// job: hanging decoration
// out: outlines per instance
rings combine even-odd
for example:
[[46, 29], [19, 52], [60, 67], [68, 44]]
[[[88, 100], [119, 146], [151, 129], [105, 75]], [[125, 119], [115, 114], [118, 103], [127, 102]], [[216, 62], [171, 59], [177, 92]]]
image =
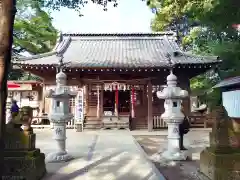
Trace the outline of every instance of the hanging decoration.
[[135, 116], [135, 93], [134, 86], [132, 86], [131, 93], [131, 103], [132, 105], [131, 110], [132, 112], [131, 113], [133, 119]]
[[143, 90], [143, 86], [141, 85], [132, 85], [124, 83], [113, 82], [111, 83], [104, 83], [104, 90], [107, 91], [115, 91], [117, 89], [121, 91], [131, 90], [131, 89], [133, 86], [135, 90]]
[[118, 89], [118, 85], [115, 85], [115, 113], [117, 117], [118, 115], [118, 102], [119, 94]]

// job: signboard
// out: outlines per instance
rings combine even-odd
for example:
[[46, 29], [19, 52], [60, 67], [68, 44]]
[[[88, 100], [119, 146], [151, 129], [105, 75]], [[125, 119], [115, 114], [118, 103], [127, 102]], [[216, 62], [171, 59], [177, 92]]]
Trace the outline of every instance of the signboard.
[[32, 85], [30, 84], [19, 84], [19, 86], [17, 87], [13, 87], [9, 86], [8, 89], [8, 91], [31, 91], [32, 89]]
[[240, 117], [240, 90], [234, 90], [236, 91], [231, 91], [223, 92], [222, 95], [223, 106], [224, 106], [227, 112], [229, 117], [233, 117], [238, 118]]
[[84, 117], [84, 99], [83, 88], [80, 88], [77, 95], [75, 105], [75, 120], [76, 122], [83, 121]]

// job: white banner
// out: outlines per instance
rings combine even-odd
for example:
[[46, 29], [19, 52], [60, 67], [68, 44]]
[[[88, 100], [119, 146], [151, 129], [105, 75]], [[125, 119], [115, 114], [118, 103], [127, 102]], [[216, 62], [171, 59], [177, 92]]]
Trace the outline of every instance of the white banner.
[[84, 109], [84, 97], [83, 88], [80, 88], [77, 95], [75, 105], [75, 121], [83, 121], [84, 117], [84, 111], [83, 113]]

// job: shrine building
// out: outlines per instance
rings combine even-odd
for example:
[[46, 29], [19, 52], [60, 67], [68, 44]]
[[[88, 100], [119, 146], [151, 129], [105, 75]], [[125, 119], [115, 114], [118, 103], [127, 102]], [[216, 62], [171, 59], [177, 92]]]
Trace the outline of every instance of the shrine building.
[[[84, 105], [83, 109], [86, 126], [90, 125], [97, 128], [101, 127], [101, 125], [104, 119], [110, 117], [110, 120], [115, 117], [120, 121], [125, 119], [130, 119], [129, 125], [131, 129], [148, 128], [150, 131], [153, 127], [153, 116], [160, 115], [164, 112], [163, 104], [163, 100], [159, 100], [156, 96], [156, 91], [161, 89], [166, 83], [166, 78], [169, 73], [169, 69], [173, 67], [173, 72], [178, 78], [179, 86], [183, 89], [190, 91], [190, 79], [208, 70], [217, 66], [220, 62], [217, 57], [208, 57], [198, 56], [184, 52], [180, 48], [177, 44], [175, 34], [171, 32], [164, 32], [160, 33], [143, 33], [121, 34], [62, 34], [53, 50], [47, 53], [25, 57], [20, 57], [12, 63], [18, 66], [25, 71], [32, 73], [42, 78], [43, 88], [42, 95], [48, 89], [53, 87], [56, 82], [55, 78], [60, 60], [65, 64], [64, 73], [66, 73], [68, 80], [68, 85], [78, 90], [83, 90], [83, 94]], [[50, 104], [49, 100], [43, 96], [39, 98], [41, 102], [40, 108], [49, 114]], [[188, 98], [184, 103], [186, 112], [190, 112], [190, 104]], [[74, 98], [71, 102], [73, 112], [76, 104]]]

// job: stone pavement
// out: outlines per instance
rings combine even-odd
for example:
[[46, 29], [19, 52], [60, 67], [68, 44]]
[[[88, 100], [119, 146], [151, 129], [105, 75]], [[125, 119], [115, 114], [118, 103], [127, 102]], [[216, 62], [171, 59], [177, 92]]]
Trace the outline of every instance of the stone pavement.
[[[96, 131], [76, 132], [73, 130], [67, 130], [67, 144], [66, 146], [69, 153], [75, 157], [75, 159], [71, 161], [63, 163], [46, 163], [48, 173], [44, 179], [45, 180], [79, 180], [77, 179], [86, 180], [132, 180], [164, 180], [164, 178], [155, 167], [147, 158], [142, 150], [131, 135], [129, 131], [123, 130], [112, 130]], [[35, 130], [37, 137], [36, 146], [41, 149], [41, 151], [47, 154], [55, 149], [55, 142], [52, 138], [51, 130], [44, 129], [46, 130]]]
[[184, 180], [209, 180], [204, 175], [199, 172], [199, 166], [200, 152], [207, 146], [209, 146], [209, 135], [210, 129], [191, 129], [189, 133], [184, 136], [184, 144], [188, 149], [189, 158], [193, 160], [173, 162], [175, 161], [166, 161], [160, 157], [158, 152], [162, 152], [163, 150], [167, 148], [167, 130], [162, 130], [153, 132], [139, 131], [132, 131], [131, 133], [136, 139], [140, 144], [147, 154], [148, 156], [164, 176], [169, 180], [177, 180], [175, 179]]

